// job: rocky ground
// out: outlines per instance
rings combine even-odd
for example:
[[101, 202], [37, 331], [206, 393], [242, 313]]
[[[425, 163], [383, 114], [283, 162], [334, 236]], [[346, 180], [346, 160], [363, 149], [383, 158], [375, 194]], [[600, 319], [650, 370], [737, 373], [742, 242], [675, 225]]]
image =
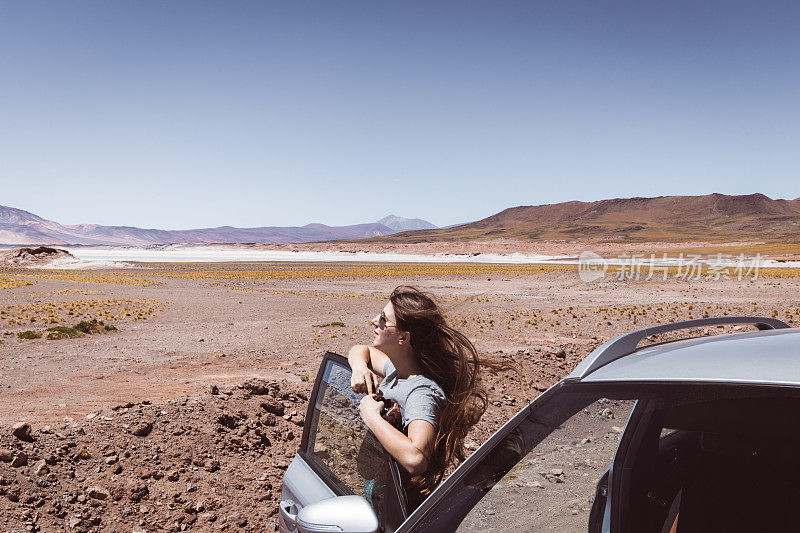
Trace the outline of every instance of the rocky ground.
[[[799, 283], [794, 277], [747, 280], [606, 280], [584, 285], [574, 272], [529, 273], [510, 270], [461, 274], [450, 269], [424, 276], [345, 273], [336, 277], [284, 278], [251, 274], [284, 267], [258, 265], [176, 265], [142, 270], [145, 283], [129, 282], [134, 276], [114, 271], [78, 275], [51, 273], [26, 278], [17, 271], [0, 272], [0, 276], [33, 282], [0, 290], [0, 415], [0, 531], [160, 531], [201, 530], [263, 531], [274, 527], [281, 478], [296, 450], [302, 433], [308, 397], [323, 351], [345, 352], [354, 342], [368, 342], [371, 328], [366, 321], [381, 309], [387, 293], [399, 283], [413, 283], [438, 295], [453, 324], [473, 339], [482, 354], [519, 362], [525, 374], [522, 385], [514, 375], [485, 375], [491, 402], [485, 416], [469, 437], [473, 449], [527, 402], [570, 371], [592, 349], [618, 333], [673, 320], [737, 314], [776, 316], [795, 326], [800, 318]], [[96, 318], [118, 329], [72, 338], [47, 339], [47, 327]], [[570, 487], [568, 516], [584, 520], [588, 509], [583, 492], [594, 485], [594, 470], [586, 470], [580, 490]], [[570, 484], [572, 467], [553, 458], [542, 460], [544, 475], [522, 481], [542, 484], [546, 492], [562, 468]], [[203, 269], [236, 274], [228, 276], [197, 274]], [[44, 334], [39, 338], [19, 338], [24, 330]], [[735, 328], [711, 328], [696, 334], [713, 334]]]
[[0, 518], [1, 531], [53, 531], [66, 528], [76, 531], [183, 531], [189, 528], [209, 529], [268, 530], [273, 522], [282, 474], [294, 452], [302, 430], [308, 393], [278, 381], [249, 380], [237, 387], [220, 388], [212, 384], [205, 395], [180, 398], [156, 405], [149, 402], [129, 403], [32, 431], [28, 423], [18, 423], [0, 437], [0, 494], [5, 500]]

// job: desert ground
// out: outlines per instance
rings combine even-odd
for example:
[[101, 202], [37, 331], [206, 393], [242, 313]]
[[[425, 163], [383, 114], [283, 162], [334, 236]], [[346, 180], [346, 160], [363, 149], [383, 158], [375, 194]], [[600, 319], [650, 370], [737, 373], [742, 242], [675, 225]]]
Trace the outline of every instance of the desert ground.
[[[522, 382], [514, 375], [486, 375], [492, 401], [483, 419], [470, 436], [470, 447], [475, 448], [516, 411], [566, 374], [597, 345], [620, 333], [659, 323], [706, 316], [753, 315], [778, 317], [795, 328], [800, 320], [800, 278], [793, 269], [742, 279], [627, 279], [610, 273], [595, 283], [582, 283], [573, 267], [554, 266], [260, 263], [151, 264], [122, 269], [83, 271], [0, 269], [0, 531], [169, 531], [198, 530], [263, 531], [274, 527], [282, 475], [297, 449], [311, 388], [322, 354], [328, 350], [344, 355], [352, 344], [370, 342], [373, 328], [368, 324], [395, 286], [409, 283], [436, 295], [451, 322], [471, 338], [482, 354], [518, 362], [524, 372]], [[589, 510], [585, 501], [563, 511], [585, 521]], [[714, 334], [735, 328], [712, 328], [697, 334]], [[20, 421], [31, 425], [31, 436], [17, 426]], [[547, 478], [535, 490], [550, 490]], [[590, 499], [594, 478], [585, 484]]]

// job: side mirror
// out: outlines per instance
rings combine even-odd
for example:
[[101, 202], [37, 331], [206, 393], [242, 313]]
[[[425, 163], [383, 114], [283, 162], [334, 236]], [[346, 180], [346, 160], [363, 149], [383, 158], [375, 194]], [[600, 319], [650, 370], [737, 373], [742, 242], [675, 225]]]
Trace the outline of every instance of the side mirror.
[[326, 499], [308, 505], [299, 511], [296, 518], [297, 529], [302, 533], [329, 533], [333, 532], [352, 533], [376, 533], [379, 528], [379, 521], [373, 509], [364, 497], [353, 495], [349, 495]]

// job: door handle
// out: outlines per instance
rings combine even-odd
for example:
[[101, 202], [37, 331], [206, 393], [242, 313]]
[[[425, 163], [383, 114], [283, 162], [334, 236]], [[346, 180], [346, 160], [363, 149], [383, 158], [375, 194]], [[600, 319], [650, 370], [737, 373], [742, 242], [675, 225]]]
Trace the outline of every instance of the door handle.
[[281, 500], [279, 505], [280, 513], [289, 530], [294, 531], [297, 526], [297, 514], [299, 511], [294, 501], [286, 499], [288, 500]]

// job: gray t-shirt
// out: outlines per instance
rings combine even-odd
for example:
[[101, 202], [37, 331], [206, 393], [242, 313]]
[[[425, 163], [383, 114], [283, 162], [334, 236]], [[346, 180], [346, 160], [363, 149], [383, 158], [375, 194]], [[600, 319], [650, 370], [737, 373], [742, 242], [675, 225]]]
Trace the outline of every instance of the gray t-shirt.
[[405, 379], [398, 379], [396, 370], [391, 361], [387, 361], [383, 369], [384, 377], [377, 390], [386, 398], [396, 401], [399, 405], [403, 420], [403, 428], [407, 427], [411, 421], [419, 419], [429, 421], [436, 429], [441, 412], [446, 404], [446, 397], [441, 387], [434, 381], [422, 375], [418, 375]]

